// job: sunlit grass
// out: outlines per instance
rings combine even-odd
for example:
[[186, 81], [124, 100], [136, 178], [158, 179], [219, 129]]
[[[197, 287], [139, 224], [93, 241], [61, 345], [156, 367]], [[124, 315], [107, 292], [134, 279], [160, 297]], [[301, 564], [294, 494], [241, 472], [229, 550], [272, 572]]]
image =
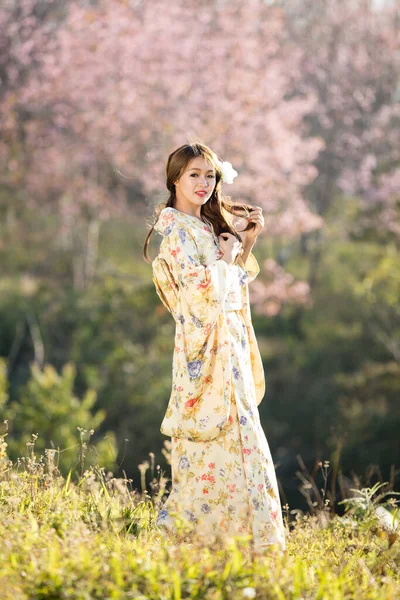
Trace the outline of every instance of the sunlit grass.
[[[0, 599], [112, 599], [116, 598], [217, 599], [260, 598], [295, 599], [400, 599], [400, 545], [397, 535], [398, 522], [386, 523], [377, 520], [376, 507], [383, 499], [382, 486], [358, 491], [347, 503], [348, 511], [344, 517], [332, 516], [327, 507], [321, 507], [313, 514], [306, 514], [284, 507], [284, 518], [287, 531], [287, 553], [271, 548], [262, 556], [249, 558], [247, 541], [245, 537], [207, 545], [188, 535], [183, 525], [176, 536], [167, 536], [155, 526], [155, 518], [168, 482], [159, 469], [154, 469], [154, 455], [150, 453], [150, 461], [139, 465], [142, 481], [142, 490], [133, 490], [129, 479], [115, 478], [98, 466], [87, 469], [74, 482], [72, 476], [62, 477], [54, 462], [54, 454], [36, 457], [33, 438], [27, 459], [13, 465], [7, 459], [6, 434], [0, 437], [0, 582]], [[150, 490], [146, 489], [146, 471], [151, 475]]]

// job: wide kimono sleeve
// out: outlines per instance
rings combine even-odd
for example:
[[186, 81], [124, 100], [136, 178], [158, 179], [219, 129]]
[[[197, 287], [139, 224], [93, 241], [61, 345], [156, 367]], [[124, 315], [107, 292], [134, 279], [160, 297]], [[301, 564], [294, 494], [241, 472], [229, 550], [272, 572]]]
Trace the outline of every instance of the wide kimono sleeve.
[[191, 230], [177, 222], [164, 238], [160, 250], [166, 271], [171, 275], [177, 300], [174, 309], [176, 324], [175, 344], [173, 362], [173, 382], [171, 395], [165, 416], [160, 431], [166, 435], [198, 441], [210, 440], [216, 437], [228, 422], [231, 402], [232, 384], [229, 332], [227, 327], [224, 304], [230, 289], [230, 282], [237, 265], [228, 265], [223, 259], [205, 263], [206, 257], [199, 252], [196, 240]]
[[250, 349], [251, 364], [256, 394], [256, 404], [259, 405], [265, 395], [266, 383], [264, 369], [262, 360], [255, 333], [252, 321], [249, 294], [249, 288], [247, 283], [253, 281], [260, 271], [258, 263], [254, 255], [250, 251], [245, 263], [240, 256], [238, 263], [244, 270], [246, 274], [243, 286], [241, 284], [242, 307], [241, 311], [245, 321]]
[[206, 264], [207, 257], [199, 252], [196, 241], [189, 228], [181, 227], [177, 224], [163, 241], [162, 248], [163, 255], [177, 284], [182, 303], [186, 306], [190, 313], [193, 324], [198, 328], [202, 327], [207, 331], [216, 324], [217, 319], [222, 310], [231, 286], [231, 279], [237, 266], [229, 264], [222, 259]]
[[252, 252], [249, 253], [245, 263], [241, 257], [238, 258], [237, 262], [245, 271], [247, 275], [247, 281], [248, 283], [254, 280], [257, 275], [259, 274], [260, 270], [259, 264], [258, 264], [257, 260]]

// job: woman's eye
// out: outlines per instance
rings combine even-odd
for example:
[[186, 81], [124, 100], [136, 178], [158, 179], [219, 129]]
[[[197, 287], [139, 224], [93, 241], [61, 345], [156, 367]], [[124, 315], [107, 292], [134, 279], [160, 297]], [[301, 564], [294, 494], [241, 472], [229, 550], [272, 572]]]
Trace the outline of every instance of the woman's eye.
[[[211, 174], [210, 173], [209, 177], [214, 178], [215, 178], [215, 175]], [[191, 174], [192, 178], [194, 176], [197, 176], [197, 174]]]

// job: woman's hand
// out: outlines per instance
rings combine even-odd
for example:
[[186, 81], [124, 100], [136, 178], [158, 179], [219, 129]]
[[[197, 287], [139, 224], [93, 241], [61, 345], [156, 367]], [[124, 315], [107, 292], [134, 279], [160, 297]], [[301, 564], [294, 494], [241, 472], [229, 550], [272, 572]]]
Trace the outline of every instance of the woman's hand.
[[241, 253], [243, 249], [243, 244], [232, 233], [226, 232], [218, 236], [218, 239], [221, 249], [224, 253], [220, 260], [224, 260], [229, 264], [233, 264], [234, 261], [237, 255]]
[[253, 206], [248, 217], [242, 217], [250, 221], [256, 223], [256, 226], [251, 230], [245, 232], [246, 240], [250, 239], [254, 242], [264, 225], [264, 218], [262, 212], [262, 208], [258, 206]]
[[245, 219], [251, 222], [256, 223], [256, 226], [251, 230], [246, 231], [238, 230], [238, 232], [242, 240], [243, 244], [243, 249], [241, 255], [243, 262], [246, 263], [248, 256], [256, 242], [258, 235], [264, 226], [264, 218], [262, 212], [262, 208], [257, 206], [253, 206], [250, 212], [248, 217], [241, 217], [241, 219]]

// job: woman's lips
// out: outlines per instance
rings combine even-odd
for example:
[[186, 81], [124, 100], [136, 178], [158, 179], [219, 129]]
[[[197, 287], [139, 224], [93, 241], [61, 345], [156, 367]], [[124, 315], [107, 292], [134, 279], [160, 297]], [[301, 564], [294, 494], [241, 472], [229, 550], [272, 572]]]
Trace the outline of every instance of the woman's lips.
[[196, 192], [196, 194], [203, 197], [204, 196], [205, 196], [207, 192]]

